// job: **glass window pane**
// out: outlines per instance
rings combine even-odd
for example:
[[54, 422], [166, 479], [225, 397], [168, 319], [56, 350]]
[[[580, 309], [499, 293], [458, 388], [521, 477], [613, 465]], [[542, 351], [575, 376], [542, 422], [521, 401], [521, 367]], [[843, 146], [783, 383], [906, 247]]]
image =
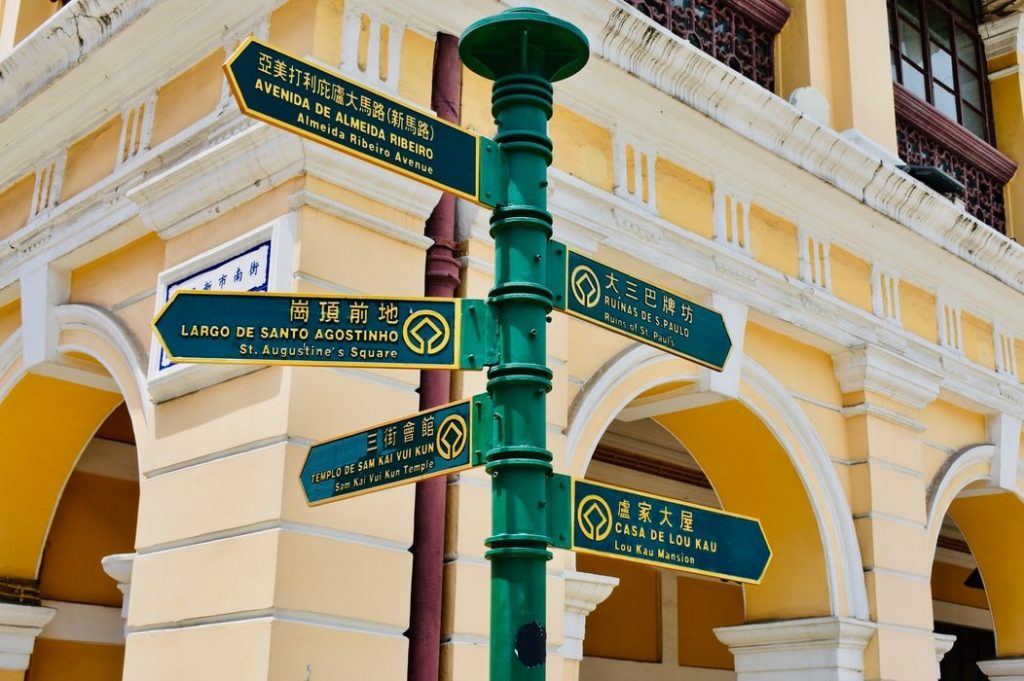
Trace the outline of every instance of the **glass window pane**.
[[982, 109], [982, 98], [980, 85], [978, 77], [975, 73], [961, 65], [960, 68], [960, 95], [963, 100], [977, 108]]
[[969, 33], [961, 29], [956, 29], [956, 47], [958, 59], [966, 63], [976, 70], [978, 69], [977, 58], [977, 45], [976, 38]]
[[901, 44], [900, 48], [903, 55], [908, 58], [922, 68], [924, 67], [923, 57], [923, 53], [920, 33], [905, 22], [901, 20], [900, 25]]
[[912, 93], [923, 100], [927, 100], [927, 95], [925, 87], [925, 82], [923, 74], [911, 65], [907, 60], [903, 60], [903, 68], [902, 66], [903, 76], [902, 85]]
[[952, 31], [951, 22], [948, 13], [940, 9], [934, 5], [928, 4], [927, 9], [927, 20], [929, 37], [943, 45], [948, 49], [951, 47]]
[[963, 106], [963, 126], [982, 139], [986, 139], [985, 130], [985, 120], [981, 113], [968, 106]]
[[952, 4], [961, 15], [969, 19], [972, 23], [976, 23], [975, 10], [975, 0], [953, 0]]
[[952, 54], [932, 43], [931, 46], [931, 60], [932, 74], [933, 78], [952, 88], [954, 87]]
[[953, 120], [958, 120], [957, 111], [957, 103], [955, 95], [950, 91], [940, 85], [935, 84], [933, 88], [933, 104], [938, 110]]
[[918, 0], [898, 0], [897, 7], [898, 5], [899, 14], [903, 17], [912, 19], [916, 25], [920, 23], [919, 13]]

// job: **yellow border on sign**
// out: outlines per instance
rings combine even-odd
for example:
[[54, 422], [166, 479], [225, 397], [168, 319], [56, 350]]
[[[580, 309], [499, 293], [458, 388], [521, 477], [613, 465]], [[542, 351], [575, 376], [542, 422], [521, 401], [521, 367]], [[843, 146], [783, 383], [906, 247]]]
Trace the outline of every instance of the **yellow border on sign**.
[[[467, 398], [424, 410], [399, 418], [379, 422], [373, 425], [326, 440], [316, 442], [307, 449], [306, 457], [308, 460], [309, 452], [313, 447], [327, 444], [409, 419], [433, 412], [439, 411], [465, 403], [469, 405], [469, 417], [467, 421], [467, 436], [466, 453], [468, 457], [467, 463], [403, 480], [389, 483], [358, 491], [346, 492], [315, 502], [307, 502], [307, 507], [314, 507], [370, 493], [401, 486], [407, 484], [440, 476], [457, 473], [473, 468], [472, 438], [473, 424], [473, 411], [472, 406], [473, 398]], [[302, 480], [301, 468], [298, 479], [305, 497], [305, 487]]]
[[[713, 508], [703, 505], [670, 498], [633, 489], [586, 479], [571, 478], [570, 503], [571, 515], [570, 542], [571, 550], [582, 553], [635, 562], [662, 568], [714, 577], [727, 580], [757, 585], [761, 583], [774, 555], [760, 520], [754, 517]], [[769, 552], [768, 558], [757, 580], [732, 575], [682, 566], [678, 566], [642, 558], [579, 547], [575, 543], [576, 483], [580, 481], [593, 486], [639, 495], [675, 504], [693, 507], [721, 515], [725, 515], [755, 522], [761, 532]]]
[[[663, 350], [671, 354], [716, 371], [722, 371], [734, 347], [731, 337], [728, 351], [720, 367], [683, 352], [663, 345], [654, 343], [640, 336], [630, 333], [619, 327], [607, 324], [599, 320], [571, 310], [569, 306], [569, 298], [572, 294], [570, 287], [570, 254], [575, 253], [581, 257], [597, 262], [608, 268], [621, 272], [618, 268], [574, 250], [566, 246], [565, 287], [565, 298], [566, 304], [562, 311], [573, 317], [608, 329], [628, 338], [652, 347]], [[636, 280], [646, 285], [669, 293], [700, 307], [707, 309], [721, 317], [721, 313], [714, 309], [695, 302], [675, 290], [652, 284], [643, 279], [637, 277]], [[728, 337], [728, 327], [726, 333]]]
[[[237, 104], [243, 114], [288, 131], [347, 154], [351, 155], [409, 178], [469, 200], [484, 207], [491, 207], [481, 201], [480, 194], [482, 185], [480, 174], [481, 136], [440, 118], [434, 114], [418, 107], [398, 100], [377, 89], [347, 77], [324, 66], [307, 60], [291, 52], [256, 38], [250, 33], [236, 49], [222, 66]], [[233, 63], [251, 43], [276, 51], [310, 67], [374, 93], [383, 99], [420, 113], [424, 117], [469, 135], [475, 139], [474, 174], [477, 194], [473, 195], [458, 190], [431, 179], [413, 173], [387, 162], [319, 136], [280, 120], [252, 110], [247, 107], [237, 82], [230, 68]]]
[[[192, 364], [243, 365], [271, 366], [275, 365], [305, 367], [314, 366], [391, 369], [436, 369], [461, 370], [461, 328], [462, 298], [360, 296], [337, 294], [314, 294], [279, 292], [245, 292], [190, 290], [178, 289], [162, 307], [150, 323], [151, 328], [169, 361]], [[289, 360], [229, 359], [177, 356], [172, 354], [156, 326], [158, 322], [180, 293], [193, 295], [228, 296], [257, 298], [262, 297], [316, 298], [320, 299], [419, 302], [454, 303], [453, 328], [453, 363], [411, 363], [363, 362], [339, 360], [323, 360], [299, 361]]]

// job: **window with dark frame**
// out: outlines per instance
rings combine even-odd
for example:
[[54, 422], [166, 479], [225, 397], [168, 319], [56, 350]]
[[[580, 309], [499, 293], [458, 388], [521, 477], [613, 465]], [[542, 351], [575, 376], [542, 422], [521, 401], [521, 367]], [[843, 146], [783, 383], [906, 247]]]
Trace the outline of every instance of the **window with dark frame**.
[[937, 110], [990, 144], [994, 143], [983, 43], [978, 32], [980, 9], [976, 0], [888, 0], [892, 78], [912, 94], [932, 105]]

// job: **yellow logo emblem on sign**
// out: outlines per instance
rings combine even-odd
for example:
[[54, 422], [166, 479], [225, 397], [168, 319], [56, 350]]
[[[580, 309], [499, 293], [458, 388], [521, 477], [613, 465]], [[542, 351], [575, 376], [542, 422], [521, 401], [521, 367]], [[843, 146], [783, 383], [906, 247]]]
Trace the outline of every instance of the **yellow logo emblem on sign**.
[[451, 331], [448, 321], [438, 312], [431, 310], [421, 310], [408, 317], [403, 327], [403, 339], [406, 345], [412, 352], [422, 355], [434, 355], [444, 350], [447, 346], [451, 337]]
[[452, 460], [458, 458], [466, 447], [468, 429], [465, 421], [459, 414], [453, 414], [444, 419], [437, 431], [435, 442], [437, 452], [444, 460]]
[[577, 525], [584, 536], [591, 541], [602, 541], [610, 535], [612, 528], [612, 512], [610, 506], [601, 496], [592, 494], [585, 497], [579, 504], [577, 508]]
[[589, 267], [584, 265], [580, 265], [573, 270], [571, 277], [571, 288], [572, 294], [578, 303], [588, 308], [592, 308], [596, 306], [600, 300], [600, 280], [594, 271]]

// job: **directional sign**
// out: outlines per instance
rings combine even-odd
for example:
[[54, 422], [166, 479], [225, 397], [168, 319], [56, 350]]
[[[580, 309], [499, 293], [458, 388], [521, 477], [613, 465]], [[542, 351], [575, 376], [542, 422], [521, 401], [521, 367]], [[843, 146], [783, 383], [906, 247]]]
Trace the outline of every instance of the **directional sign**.
[[488, 325], [483, 301], [433, 298], [390, 298], [359, 296], [177, 291], [152, 324], [169, 358], [175, 362], [344, 366], [391, 368], [478, 369], [484, 367], [483, 338]]
[[555, 298], [555, 306], [574, 316], [610, 329], [625, 336], [717, 370], [723, 368], [732, 346], [724, 321], [720, 313], [697, 304], [668, 289], [653, 284], [580, 254], [557, 242], [552, 242], [550, 251], [552, 267], [550, 281]]
[[755, 519], [631, 490], [572, 478], [571, 483], [563, 480], [562, 487], [571, 487], [569, 542], [559, 542], [556, 534], [555, 545], [581, 552], [610, 556], [681, 571], [709, 575], [742, 582], [760, 583], [771, 557], [771, 553], [759, 521]]
[[[223, 67], [240, 108], [244, 114], [484, 205], [494, 207], [496, 200], [498, 155], [495, 143], [451, 124], [431, 114], [405, 105], [390, 97], [315, 64], [271, 46], [250, 36], [238, 48]], [[481, 182], [481, 150], [485, 157], [484, 178]]]
[[315, 445], [310, 450], [300, 475], [302, 485], [309, 504], [316, 504], [358, 495], [441, 475], [455, 473], [481, 463], [486, 446], [478, 441], [485, 428], [473, 428], [489, 412], [489, 398], [485, 395], [478, 395], [473, 398], [428, 410]]

